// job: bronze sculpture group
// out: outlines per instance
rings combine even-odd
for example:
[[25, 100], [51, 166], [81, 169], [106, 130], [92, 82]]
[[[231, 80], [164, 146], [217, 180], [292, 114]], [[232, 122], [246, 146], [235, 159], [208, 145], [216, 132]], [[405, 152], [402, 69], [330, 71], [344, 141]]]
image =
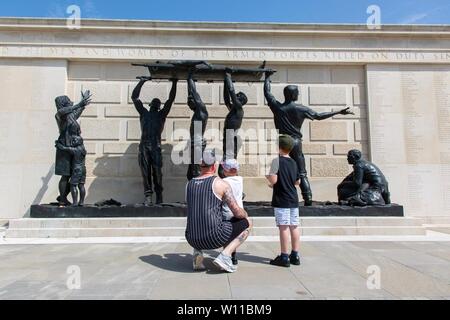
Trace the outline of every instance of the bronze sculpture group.
[[64, 206], [71, 205], [67, 197], [71, 192], [74, 206], [83, 206], [86, 193], [84, 185], [86, 178], [86, 169], [85, 162], [86, 152], [81, 134], [81, 129], [78, 120], [85, 109], [91, 102], [91, 95], [88, 90], [82, 94], [82, 100], [76, 105], [66, 96], [57, 97], [55, 101], [57, 112], [55, 116], [59, 131], [59, 139], [55, 142], [56, 150], [55, 174], [62, 177], [59, 183], [59, 196], [57, 200], [60, 206]]
[[[166, 121], [176, 97], [178, 79], [185, 76], [187, 81], [188, 89], [187, 104], [193, 112], [190, 130], [190, 162], [187, 174], [188, 181], [199, 176], [201, 159], [207, 144], [204, 137], [209, 117], [208, 111], [196, 87], [196, 80], [216, 81], [221, 78], [224, 84], [224, 100], [229, 112], [225, 120], [223, 136], [223, 159], [237, 159], [241, 145], [239, 134], [244, 118], [244, 106], [249, 102], [246, 94], [242, 92], [236, 93], [233, 80], [244, 81], [251, 79], [259, 79], [264, 75], [264, 95], [274, 116], [275, 126], [279, 133], [291, 136], [295, 142], [295, 147], [290, 155], [295, 161], [301, 174], [300, 187], [305, 206], [313, 206], [313, 199], [302, 146], [302, 126], [306, 120], [325, 120], [340, 114], [345, 115], [352, 114], [348, 108], [335, 112], [318, 113], [307, 107], [297, 103], [299, 96], [299, 88], [291, 84], [284, 89], [285, 102], [279, 102], [271, 92], [271, 76], [276, 72], [265, 68], [265, 62], [261, 68], [251, 69], [234, 69], [223, 66], [213, 66], [204, 61], [176, 61], [169, 63], [161, 63], [141, 65], [149, 68], [150, 76], [138, 77], [139, 81], [132, 94], [132, 100], [139, 115], [142, 135], [139, 147], [138, 159], [144, 186], [145, 205], [152, 206], [154, 193], [156, 193], [156, 205], [163, 204], [163, 187], [161, 137]], [[57, 109], [56, 119], [60, 134], [56, 144], [56, 175], [61, 176], [58, 201], [60, 206], [72, 205], [66, 197], [71, 193], [74, 206], [83, 206], [86, 193], [84, 186], [86, 181], [85, 150], [78, 120], [84, 110], [91, 103], [91, 95], [88, 91], [83, 93], [81, 102], [76, 105], [66, 96], [58, 97], [55, 101]], [[348, 161], [353, 167], [353, 172], [338, 187], [339, 203], [356, 206], [387, 205], [391, 203], [387, 181], [380, 169], [370, 162], [363, 160], [360, 151], [353, 150], [348, 153]], [[158, 79], [167, 79], [173, 83], [168, 99], [164, 104], [158, 99], [153, 99], [147, 110], [140, 98], [141, 91], [145, 83], [155, 79], [155, 74]], [[223, 175], [222, 168], [219, 168], [219, 176]]]

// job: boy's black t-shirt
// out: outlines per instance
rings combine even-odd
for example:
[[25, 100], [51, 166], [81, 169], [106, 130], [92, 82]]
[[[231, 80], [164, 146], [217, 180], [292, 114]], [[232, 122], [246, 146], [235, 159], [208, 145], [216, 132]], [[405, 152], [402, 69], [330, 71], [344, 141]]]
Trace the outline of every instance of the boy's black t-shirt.
[[298, 193], [296, 187], [296, 183], [300, 178], [299, 171], [296, 162], [291, 158], [281, 156], [273, 161], [271, 170], [270, 175], [278, 175], [278, 182], [274, 187], [272, 203], [272, 206], [276, 208], [299, 208], [299, 198]]

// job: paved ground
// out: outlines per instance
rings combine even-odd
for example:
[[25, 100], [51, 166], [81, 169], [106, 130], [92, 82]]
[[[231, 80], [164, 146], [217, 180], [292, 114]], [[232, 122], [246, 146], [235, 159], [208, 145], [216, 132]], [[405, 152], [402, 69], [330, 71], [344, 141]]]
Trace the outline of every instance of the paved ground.
[[[309, 242], [303, 244], [303, 266], [281, 269], [268, 265], [269, 259], [274, 257], [278, 249], [277, 243], [250, 242], [241, 249], [239, 273], [230, 275], [216, 272], [209, 258], [206, 263], [210, 270], [202, 273], [192, 273], [191, 268], [191, 251], [187, 245], [178, 243], [164, 244], [108, 244], [6, 245], [0, 246], [0, 299], [401, 299], [405, 298], [450, 299], [450, 242]], [[78, 266], [81, 271], [81, 290], [69, 290], [66, 285], [70, 276], [66, 270], [71, 266]], [[369, 290], [367, 284], [369, 266], [377, 266], [381, 273], [381, 290]]]

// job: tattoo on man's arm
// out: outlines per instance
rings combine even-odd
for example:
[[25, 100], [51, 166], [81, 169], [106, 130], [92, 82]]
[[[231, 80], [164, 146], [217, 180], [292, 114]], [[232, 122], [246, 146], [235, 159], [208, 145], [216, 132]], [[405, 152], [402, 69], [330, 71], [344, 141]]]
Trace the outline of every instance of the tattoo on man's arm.
[[223, 200], [228, 206], [232, 212], [234, 214], [240, 217], [242, 217], [242, 211], [235, 199], [232, 192], [230, 188], [228, 188], [225, 192], [223, 198]]

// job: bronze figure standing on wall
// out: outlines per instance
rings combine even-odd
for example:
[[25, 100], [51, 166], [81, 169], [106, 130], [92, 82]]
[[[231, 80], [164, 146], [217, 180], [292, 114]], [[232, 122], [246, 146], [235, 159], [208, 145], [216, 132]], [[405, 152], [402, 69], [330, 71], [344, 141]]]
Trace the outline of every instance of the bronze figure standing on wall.
[[141, 77], [139, 82], [132, 94], [132, 99], [135, 107], [140, 117], [140, 122], [142, 134], [139, 149], [139, 164], [144, 184], [144, 194], [146, 199], [145, 204], [149, 206], [153, 205], [153, 195], [156, 191], [156, 204], [161, 204], [163, 201], [163, 194], [162, 169], [163, 165], [161, 145], [161, 137], [166, 121], [176, 97], [178, 79], [172, 79], [172, 88], [168, 99], [164, 104], [163, 108], [161, 109], [162, 102], [158, 99], [153, 99], [149, 106], [149, 111], [145, 108], [140, 98], [142, 88], [146, 82], [152, 79], [149, 77]]
[[[244, 115], [244, 111], [243, 107], [247, 104], [248, 100], [247, 96], [242, 92], [236, 93], [232, 79], [232, 69], [226, 69], [224, 84], [224, 100], [229, 112], [225, 120], [223, 138], [223, 160], [233, 159], [237, 159], [240, 148], [242, 144], [238, 134], [243, 122]], [[224, 179], [223, 168], [221, 165], [219, 168], [219, 176]]]
[[193, 78], [195, 70], [194, 68], [189, 72], [188, 81], [188, 106], [194, 113], [191, 120], [190, 133], [190, 147], [191, 155], [190, 164], [188, 169], [187, 178], [189, 181], [201, 175], [201, 168], [200, 164], [203, 156], [203, 153], [206, 148], [206, 141], [204, 137], [209, 116], [206, 106], [197, 90], [195, 82]]
[[270, 78], [273, 73], [267, 71], [266, 76], [264, 90], [267, 102], [274, 115], [275, 125], [280, 134], [289, 135], [294, 139], [294, 148], [289, 156], [296, 161], [301, 177], [301, 181], [300, 186], [303, 198], [305, 202], [305, 206], [312, 206], [313, 202], [312, 193], [307, 174], [305, 158], [303, 153], [302, 144], [302, 140], [303, 136], [301, 130], [306, 119], [313, 120], [323, 120], [328, 119], [340, 114], [345, 115], [353, 114], [348, 108], [335, 112], [318, 113], [307, 107], [296, 103], [299, 98], [299, 87], [291, 85], [284, 88], [285, 103], [280, 102], [271, 94], [271, 82]]
[[[81, 137], [81, 129], [78, 121], [86, 107], [91, 103], [91, 95], [90, 91], [82, 92], [82, 100], [76, 105], [66, 96], [61, 96], [56, 98], [55, 101], [57, 112], [55, 116], [59, 131], [58, 144], [65, 148], [75, 147], [72, 144], [74, 137]], [[70, 185], [70, 180], [73, 172], [74, 154], [67, 150], [62, 148], [57, 148], [56, 153], [55, 174], [61, 177], [59, 184], [59, 195], [57, 201], [60, 206], [64, 206], [71, 205], [67, 198], [71, 190]]]

